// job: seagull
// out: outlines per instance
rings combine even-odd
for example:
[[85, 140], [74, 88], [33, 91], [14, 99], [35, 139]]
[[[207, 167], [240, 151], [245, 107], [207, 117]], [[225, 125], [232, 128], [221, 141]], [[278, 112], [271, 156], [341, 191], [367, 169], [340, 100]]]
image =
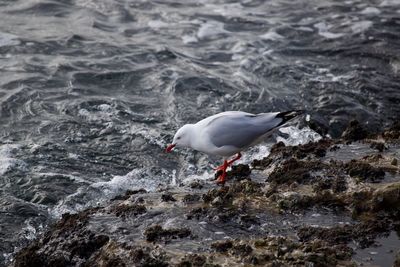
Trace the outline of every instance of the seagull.
[[[223, 164], [214, 169], [220, 174], [217, 180], [217, 184], [224, 185], [226, 180], [226, 169], [242, 157], [241, 151], [260, 143], [269, 136], [277, 129], [292, 119], [302, 114], [303, 110], [291, 110], [293, 111], [252, 114], [240, 111], [227, 111], [210, 116], [194, 124], [186, 124], [179, 129], [174, 136], [172, 144], [168, 145], [165, 151], [169, 153], [176, 147], [187, 147], [211, 155], [223, 156], [224, 160]], [[229, 158], [236, 154], [235, 158], [229, 159]]]

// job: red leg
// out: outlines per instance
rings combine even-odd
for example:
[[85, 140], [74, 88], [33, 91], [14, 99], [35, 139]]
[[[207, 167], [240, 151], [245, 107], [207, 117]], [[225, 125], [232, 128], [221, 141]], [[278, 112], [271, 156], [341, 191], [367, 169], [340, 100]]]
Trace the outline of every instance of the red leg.
[[[236, 156], [236, 157], [231, 160], [227, 161], [227, 166], [228, 166], [232, 165], [235, 161], [240, 159], [242, 155], [241, 155], [240, 151]], [[214, 169], [215, 170], [218, 172], [218, 171], [223, 170], [225, 162], [224, 163], [224, 164]]]
[[234, 162], [240, 159], [242, 155], [241, 155], [240, 151], [236, 156], [236, 157], [229, 161], [228, 162], [228, 166], [232, 165], [233, 163]]
[[219, 175], [217, 180], [217, 184], [219, 184], [224, 185], [225, 183], [226, 174], [226, 170], [228, 166], [228, 161], [226, 160], [224, 160], [224, 163], [221, 167], [220, 165], [220, 170], [218, 171], [222, 171], [222, 174]]

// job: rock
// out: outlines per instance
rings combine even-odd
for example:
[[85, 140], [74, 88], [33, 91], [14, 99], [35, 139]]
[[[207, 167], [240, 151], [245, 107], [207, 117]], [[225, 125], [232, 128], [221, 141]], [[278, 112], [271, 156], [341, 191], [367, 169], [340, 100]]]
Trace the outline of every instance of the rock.
[[144, 189], [140, 189], [138, 190], [127, 190], [125, 194], [126, 195], [119, 195], [113, 198], [112, 201], [119, 200], [125, 200], [129, 199], [132, 195], [139, 194], [144, 194], [148, 192]]
[[221, 241], [215, 242], [211, 244], [211, 249], [212, 249], [220, 253], [225, 253], [233, 247], [233, 242], [231, 240], [227, 240], [225, 241]]
[[384, 143], [380, 142], [372, 142], [370, 146], [370, 147], [379, 151], [379, 152], [383, 152], [386, 148], [387, 150], [387, 148]]
[[159, 225], [156, 225], [149, 227], [145, 230], [144, 234], [147, 241], [150, 242], [165, 241], [169, 241], [172, 239], [183, 238], [188, 237], [191, 235], [191, 231], [189, 229], [185, 228], [180, 228], [164, 229]]
[[164, 202], [174, 202], [178, 201], [171, 195], [173, 194], [167, 193], [161, 195], [161, 200]]
[[28, 266], [72, 266], [77, 265], [81, 262], [86, 262], [90, 257], [104, 246], [109, 241], [109, 237], [105, 235], [97, 234], [85, 228], [90, 216], [100, 210], [100, 208], [92, 208], [78, 214], [63, 214], [61, 220], [53, 226], [53, 228], [44, 235], [42, 239], [38, 240], [30, 246], [18, 252], [15, 257], [14, 261], [14, 265], [19, 267]]
[[124, 217], [134, 215], [134, 216], [146, 213], [147, 211], [146, 207], [143, 205], [139, 205], [135, 204], [131, 205], [125, 204], [121, 204], [114, 207], [113, 211], [117, 217]]
[[397, 121], [388, 129], [383, 132], [382, 135], [383, 138], [388, 141], [397, 141], [400, 137], [400, 121]]
[[230, 171], [227, 172], [227, 174], [228, 178], [238, 180], [242, 180], [248, 178], [248, 177], [251, 173], [251, 171], [249, 165], [245, 164], [237, 164], [239, 165], [234, 165], [232, 166]]
[[395, 260], [393, 264], [393, 267], [400, 267], [400, 249], [397, 253]]
[[182, 202], [187, 203], [196, 202], [200, 200], [201, 199], [200, 195], [194, 194], [187, 194], [183, 197]]
[[391, 165], [396, 166], [398, 165], [398, 161], [397, 158], [393, 158], [391, 162]]
[[210, 267], [214, 267], [219, 266], [209, 263], [207, 263], [208, 260], [206, 256], [202, 255], [194, 254], [190, 255], [185, 255], [185, 256], [181, 261], [181, 262], [177, 264], [177, 267], [203, 267], [205, 266]]
[[[371, 142], [382, 142], [382, 136], [375, 140], [369, 140], [348, 146], [340, 140], [323, 139], [317, 142], [296, 146], [286, 146], [282, 143], [275, 144], [268, 157], [252, 163], [255, 168], [263, 170], [249, 179], [250, 169], [248, 165], [238, 165], [233, 167], [228, 176], [232, 178], [223, 188], [205, 181], [194, 182], [190, 185], [177, 188], [172, 195], [164, 189], [147, 194], [144, 190], [127, 191], [124, 196], [116, 198], [104, 207], [90, 209], [74, 214], [66, 214], [44, 234], [16, 254], [13, 266], [142, 266], [201, 266], [205, 267], [230, 266], [356, 266], [352, 260], [353, 244], [363, 247], [374, 245], [377, 238], [400, 229], [400, 182], [393, 182], [398, 176], [398, 168], [391, 164], [393, 154], [400, 146], [396, 140], [386, 140], [384, 144], [391, 148], [378, 153], [367, 148]], [[312, 227], [316, 219], [309, 220], [310, 212], [338, 216], [352, 223], [341, 225], [332, 223], [324, 217], [324, 224], [320, 227]], [[362, 152], [354, 156], [355, 160], [349, 161], [355, 146], [360, 147]], [[381, 183], [370, 183], [381, 181], [385, 176], [385, 171], [392, 173]], [[267, 180], [259, 179], [264, 175], [270, 175]], [[290, 238], [297, 234], [298, 239]], [[173, 204], [166, 203], [182, 200]]]
[[231, 251], [232, 255], [243, 257], [248, 255], [252, 253], [253, 250], [251, 246], [247, 244], [237, 244], [231, 248]]
[[198, 181], [194, 181], [190, 183], [189, 186], [190, 188], [195, 189], [202, 189], [203, 187], [203, 185]]
[[357, 120], [352, 120], [349, 124], [345, 130], [342, 134], [342, 139], [352, 142], [353, 141], [358, 141], [366, 138], [368, 135], [367, 131], [363, 128]]
[[395, 212], [399, 212], [400, 208], [400, 182], [396, 182], [398, 183], [394, 183], [386, 185], [376, 190], [373, 195], [372, 200], [372, 210], [377, 211]]
[[322, 169], [326, 165], [319, 161], [301, 161], [294, 158], [290, 158], [290, 159], [286, 161], [280, 166], [275, 168], [273, 172], [269, 176], [268, 181], [277, 183], [278, 184], [284, 184], [282, 183], [290, 184], [294, 182], [305, 184], [310, 182], [312, 178], [310, 171], [314, 171]]
[[297, 234], [301, 242], [308, 241], [319, 239], [334, 245], [339, 244], [346, 244], [351, 241], [355, 241], [360, 248], [365, 248], [373, 244], [375, 239], [380, 233], [385, 232], [391, 229], [391, 224], [389, 220], [370, 220], [354, 225], [350, 225], [338, 226], [329, 228], [321, 227], [303, 227], [299, 229]]
[[367, 163], [355, 160], [351, 160], [350, 162], [345, 165], [345, 169], [350, 176], [353, 177], [357, 178], [362, 181], [365, 181], [378, 182], [384, 178], [385, 174], [385, 173], [382, 168], [377, 167], [373, 167], [373, 166]]

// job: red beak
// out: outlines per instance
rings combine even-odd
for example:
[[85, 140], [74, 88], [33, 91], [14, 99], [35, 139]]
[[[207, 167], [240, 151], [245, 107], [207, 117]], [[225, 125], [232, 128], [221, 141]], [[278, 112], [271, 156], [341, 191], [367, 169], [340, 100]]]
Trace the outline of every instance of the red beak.
[[172, 150], [176, 145], [177, 144], [172, 144], [168, 145], [165, 151], [167, 153], [171, 152]]

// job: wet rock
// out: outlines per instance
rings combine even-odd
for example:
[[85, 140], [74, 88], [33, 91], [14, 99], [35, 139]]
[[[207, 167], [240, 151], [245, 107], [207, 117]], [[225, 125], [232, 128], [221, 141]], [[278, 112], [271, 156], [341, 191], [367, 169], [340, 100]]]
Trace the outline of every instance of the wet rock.
[[386, 148], [387, 150], [387, 148], [384, 143], [380, 142], [372, 142], [370, 146], [370, 147], [379, 151], [379, 152], [383, 152]]
[[395, 260], [393, 264], [393, 267], [400, 267], [400, 249], [397, 253], [396, 258], [395, 256]]
[[358, 141], [364, 139], [368, 136], [368, 132], [363, 128], [357, 120], [352, 120], [349, 124], [345, 130], [342, 134], [342, 139], [352, 142], [353, 141]]
[[327, 190], [329, 189], [333, 190], [333, 192], [337, 193], [344, 192], [347, 188], [347, 183], [344, 177], [342, 176], [334, 176], [328, 177], [322, 176], [324, 177], [317, 177], [317, 178], [314, 184], [312, 185], [314, 192], [318, 193], [319, 192], [323, 190]]
[[[16, 256], [15, 259], [14, 267], [39, 267], [46, 266], [46, 264], [43, 257], [37, 253], [36, 253], [40, 248], [38, 244], [34, 244], [34, 245], [29, 246], [20, 251]], [[61, 264], [57, 264], [56, 266], [62, 266], [67, 264], [67, 262], [62, 261]]]
[[242, 193], [247, 194], [245, 193], [250, 194], [258, 192], [260, 192], [260, 184], [250, 181], [245, 180], [247, 181], [242, 181], [238, 183], [231, 184], [230, 186], [226, 186], [221, 188], [215, 188], [210, 190], [205, 194], [203, 194], [202, 198], [205, 203], [209, 203], [213, 201], [218, 197], [219, 199], [218, 203], [221, 204], [226, 204], [231, 202], [236, 195]]
[[234, 165], [232, 166], [230, 171], [227, 172], [227, 175], [229, 179], [242, 180], [248, 178], [248, 177], [251, 173], [251, 171], [249, 165], [245, 164], [237, 164], [239, 165]]
[[[156, 250], [148, 248], [149, 247], [135, 247], [137, 248], [133, 248], [130, 252], [130, 257], [132, 260], [132, 262], [137, 264], [137, 266], [145, 267], [148, 266], [156, 266], [165, 267], [170, 266], [166, 257], [161, 251], [161, 253]], [[156, 253], [153, 252], [156, 251]]]
[[193, 255], [185, 255], [185, 257], [175, 266], [178, 267], [218, 267], [221, 265], [215, 264], [213, 264], [210, 259], [203, 255], [195, 254], [191, 254]]
[[161, 195], [161, 200], [164, 202], [174, 202], [178, 201], [171, 195], [173, 194], [167, 193]]
[[397, 158], [393, 158], [391, 162], [391, 165], [396, 166], [398, 165], [398, 161]]
[[207, 257], [203, 255], [193, 254], [195, 255], [186, 255], [185, 258], [177, 265], [182, 267], [185, 266], [194, 266], [192, 267], [204, 266], [204, 265], [207, 261]]
[[112, 201], [117, 200], [125, 200], [129, 199], [132, 195], [139, 194], [144, 194], [148, 192], [144, 189], [140, 189], [138, 190], [127, 190], [125, 194], [126, 195], [119, 195], [115, 197], [112, 199], [111, 199]]
[[211, 244], [211, 249], [215, 250], [217, 252], [221, 253], [225, 253], [230, 249], [233, 247], [233, 242], [231, 240], [228, 240], [224, 241], [218, 241]]
[[255, 255], [257, 263], [261, 265], [268, 264], [267, 266], [347, 266], [355, 266], [350, 260], [352, 253], [352, 249], [343, 245], [332, 245], [322, 240], [315, 240], [304, 242], [297, 242], [285, 237], [267, 237], [263, 239], [258, 239], [254, 241], [254, 246], [260, 250], [265, 252], [263, 253]]
[[143, 267], [146, 266], [155, 266], [166, 267], [170, 265], [164, 251], [158, 247], [132, 246], [111, 241], [105, 246], [104, 246], [95, 254], [84, 264], [81, 266], [86, 267], [114, 267], [137, 266]]
[[131, 205], [125, 204], [121, 204], [114, 207], [113, 211], [117, 217], [123, 217], [130, 216], [134, 215], [134, 216], [146, 213], [147, 211], [146, 207], [143, 205], [139, 205], [135, 204]]
[[256, 159], [251, 162], [251, 167], [252, 165], [253, 169], [260, 169], [262, 170], [267, 168], [273, 163], [273, 159], [268, 157], [264, 157], [264, 158], [260, 160]]
[[385, 174], [385, 173], [382, 168], [377, 167], [373, 167], [373, 166], [367, 163], [355, 160], [351, 160], [350, 162], [345, 165], [345, 169], [350, 176], [358, 179], [361, 181], [363, 181], [378, 182], [384, 178]]
[[309, 128], [313, 130], [322, 136], [324, 136], [329, 133], [329, 128], [323, 123], [315, 120], [311, 120], [311, 121], [307, 123]]
[[285, 146], [283, 142], [279, 142], [271, 147], [271, 151], [269, 156], [264, 158], [261, 160], [254, 160], [251, 165], [256, 169], [265, 169], [269, 167], [273, 163], [280, 160], [291, 158], [299, 159], [303, 159], [307, 157], [311, 157], [313, 156], [319, 158], [326, 156], [326, 152], [334, 143], [334, 141], [330, 139], [322, 139], [317, 142], [312, 142], [307, 144], [295, 146]]
[[373, 211], [382, 211], [399, 213], [400, 211], [400, 183], [398, 182], [399, 183], [394, 183], [386, 185], [376, 190], [373, 195], [372, 200], [371, 206]]
[[[208, 266], [253, 266], [355, 266], [351, 259], [353, 251], [349, 246], [354, 243], [362, 247], [374, 245], [377, 238], [400, 229], [400, 182], [392, 182], [398, 175], [397, 168], [390, 164], [393, 158], [392, 152], [399, 147], [387, 141], [391, 149], [371, 154], [368, 148], [371, 139], [354, 145], [362, 147], [363, 158], [347, 162], [354, 148], [341, 143], [339, 153], [329, 153], [329, 158], [324, 157], [328, 150], [337, 149], [339, 141], [324, 139], [320, 141], [293, 147], [278, 143], [273, 147], [269, 156], [259, 161], [253, 161], [253, 166], [265, 170], [257, 175], [270, 174], [267, 181], [257, 182], [247, 179], [250, 172], [248, 165], [234, 165], [228, 176], [234, 179], [226, 186], [220, 187], [195, 183], [185, 187], [181, 187], [172, 194], [165, 189], [149, 194], [139, 190], [126, 193], [124, 197], [115, 198], [122, 201], [112, 202], [105, 208], [92, 209], [76, 214], [67, 214], [47, 233], [17, 254], [14, 266]], [[310, 209], [326, 216], [330, 214], [341, 216], [352, 223], [331, 227], [311, 227], [308, 218]], [[185, 224], [187, 228], [164, 228], [162, 223], [180, 221], [186, 217], [189, 221]], [[379, 181], [390, 166], [392, 171], [384, 183], [371, 184], [370, 181]], [[273, 229], [276, 221], [281, 218], [285, 220], [284, 229]], [[181, 200], [186, 204], [169, 205], [162, 202]], [[330, 157], [343, 155], [347, 163]], [[281, 216], [272, 220], [271, 225], [267, 224], [272, 216]], [[297, 232], [299, 239], [290, 239]], [[115, 219], [114, 215], [124, 218], [130, 219]], [[200, 235], [198, 240], [192, 234]], [[233, 238], [226, 241], [225, 236]], [[277, 236], [280, 232], [286, 236]], [[307, 220], [300, 220], [302, 215]]]
[[78, 214], [63, 214], [62, 219], [54, 225], [52, 229], [45, 234], [40, 240], [36, 240], [33, 244], [17, 253], [14, 260], [14, 266], [65, 266], [76, 265], [81, 262], [85, 262], [88, 258], [102, 247], [109, 241], [109, 237], [105, 235], [98, 235], [85, 228], [90, 215], [95, 213], [101, 208], [96, 208], [87, 210]]
[[202, 189], [203, 187], [203, 185], [198, 181], [194, 181], [190, 183], [189, 186], [190, 188], [195, 189]]
[[385, 130], [382, 134], [382, 136], [385, 140], [396, 141], [399, 139], [400, 139], [400, 121], [398, 121], [394, 123], [389, 129]]
[[301, 183], [310, 183], [312, 176], [309, 171], [314, 171], [322, 169], [326, 165], [319, 161], [302, 161], [292, 158], [283, 163], [281, 166], [275, 168], [273, 172], [269, 176], [268, 181], [277, 183], [278, 184], [282, 184], [284, 183], [289, 184], [294, 182]]
[[237, 256], [238, 256], [242, 257], [247, 256], [252, 253], [253, 250], [251, 246], [247, 244], [237, 244], [232, 247], [231, 250], [232, 255]]
[[198, 207], [191, 209], [187, 215], [186, 213], [186, 219], [190, 220], [192, 219], [196, 219], [198, 220], [203, 217], [207, 215], [208, 213], [208, 209], [203, 207]]
[[320, 141], [316, 142], [311, 142], [303, 145], [297, 146], [297, 148], [295, 152], [295, 156], [300, 159], [302, 159], [310, 155], [311, 154], [315, 155], [317, 157], [324, 157], [326, 154], [327, 149], [331, 147], [333, 143], [334, 142], [330, 139], [321, 139]]
[[165, 241], [169, 241], [172, 239], [183, 238], [188, 237], [191, 235], [191, 231], [187, 228], [178, 228], [164, 229], [159, 225], [155, 225], [150, 227], [145, 230], [144, 235], [147, 241], [150, 242]]
[[341, 196], [331, 192], [332, 191], [324, 190], [312, 195], [302, 194], [296, 192], [292, 192], [281, 196], [276, 194], [270, 197], [270, 199], [277, 203], [278, 209], [286, 211], [298, 211], [305, 210], [311, 207], [325, 207], [333, 209], [337, 209], [338, 208], [343, 209], [347, 204]]
[[187, 203], [196, 202], [200, 200], [201, 199], [200, 195], [194, 194], [187, 194], [183, 197], [182, 202]]
[[301, 242], [308, 241], [318, 239], [324, 240], [330, 244], [346, 244], [351, 241], [355, 241], [360, 248], [365, 248], [373, 244], [375, 239], [380, 233], [389, 231], [391, 227], [391, 224], [389, 220], [372, 220], [364, 222], [354, 225], [347, 225], [328, 228], [318, 227], [303, 227], [298, 230], [298, 236]]

